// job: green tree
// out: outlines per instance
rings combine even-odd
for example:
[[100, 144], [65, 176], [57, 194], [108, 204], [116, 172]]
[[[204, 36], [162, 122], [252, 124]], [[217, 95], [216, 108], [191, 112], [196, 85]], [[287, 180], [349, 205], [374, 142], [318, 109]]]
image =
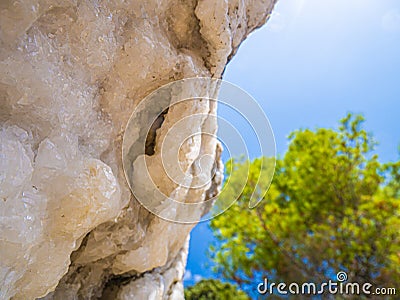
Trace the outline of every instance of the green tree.
[[202, 280], [197, 283], [196, 284], [185, 289], [185, 299], [188, 300], [250, 300], [249, 296], [244, 292], [240, 290], [235, 286], [229, 283], [224, 283], [218, 280], [212, 279]]
[[210, 253], [216, 264], [216, 270], [225, 278], [239, 284], [243, 289], [250, 288], [254, 291], [257, 285], [266, 275], [270, 280], [288, 282], [320, 282], [334, 278], [338, 271], [346, 271], [350, 282], [369, 282], [378, 286], [399, 287], [400, 275], [400, 162], [382, 164], [373, 152], [375, 141], [363, 128], [363, 117], [349, 115], [341, 121], [339, 129], [299, 130], [292, 133], [289, 138], [289, 148], [283, 158], [277, 160], [275, 177], [262, 202], [255, 209], [249, 209], [247, 202], [253, 190], [261, 164], [266, 158], [260, 158], [253, 161], [232, 160], [227, 163], [227, 179], [233, 182], [245, 180], [242, 170], [250, 170], [245, 187], [242, 191], [233, 191], [238, 185], [232, 184], [221, 193], [221, 202], [230, 202], [229, 195], [240, 194], [239, 200], [227, 211], [210, 222], [217, 241], [210, 249]]

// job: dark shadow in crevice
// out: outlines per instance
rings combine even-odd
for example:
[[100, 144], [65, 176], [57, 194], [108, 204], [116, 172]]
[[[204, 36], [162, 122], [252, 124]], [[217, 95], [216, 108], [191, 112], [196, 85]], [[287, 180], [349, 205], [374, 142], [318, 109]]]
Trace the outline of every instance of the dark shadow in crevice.
[[165, 117], [168, 112], [168, 108], [166, 108], [157, 118], [152, 124], [150, 129], [148, 133], [147, 134], [145, 145], [145, 153], [146, 155], [150, 156], [154, 155], [155, 151], [156, 139], [157, 135], [157, 131], [162, 125], [165, 119]]

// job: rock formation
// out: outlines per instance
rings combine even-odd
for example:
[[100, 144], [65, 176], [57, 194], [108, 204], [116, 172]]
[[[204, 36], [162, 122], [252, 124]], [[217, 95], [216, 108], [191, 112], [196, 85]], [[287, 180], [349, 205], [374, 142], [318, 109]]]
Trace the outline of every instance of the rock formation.
[[[182, 224], [165, 221], [148, 212], [132, 195], [123, 173], [121, 151], [122, 137], [130, 115], [141, 99], [160, 86], [175, 80], [197, 76], [220, 78], [227, 63], [247, 35], [266, 21], [274, 5], [274, 0], [156, 0], [145, 1], [123, 0], [27, 0], [21, 1], [7, 0], [0, 3], [0, 223], [0, 299], [135, 299], [183, 299], [182, 279], [185, 267], [189, 232], [195, 224]], [[187, 159], [187, 172], [203, 152], [212, 155], [217, 172], [210, 183], [197, 193], [198, 201], [203, 201], [217, 193], [221, 179], [220, 148], [216, 142], [201, 137], [194, 140]], [[158, 153], [157, 141], [167, 133], [168, 126], [185, 111], [165, 112], [150, 140], [148, 157]], [[191, 113], [216, 114], [216, 107], [206, 100], [202, 105], [196, 105], [185, 108]], [[206, 119], [200, 125], [215, 128], [214, 119]]]

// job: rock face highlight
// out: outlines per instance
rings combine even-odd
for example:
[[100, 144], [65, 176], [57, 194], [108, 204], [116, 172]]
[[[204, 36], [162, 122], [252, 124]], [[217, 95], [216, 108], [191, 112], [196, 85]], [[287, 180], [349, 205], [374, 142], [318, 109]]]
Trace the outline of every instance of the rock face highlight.
[[[152, 0], [148, 1], [56, 0], [36, 0], [16, 1], [10, 0], [0, 2], [0, 258], [0, 299], [179, 299], [183, 298], [182, 278], [185, 268], [189, 234], [194, 224], [181, 224], [165, 221], [148, 212], [133, 196], [127, 185], [122, 166], [121, 146], [125, 127], [133, 110], [144, 97], [159, 87], [174, 80], [198, 76], [220, 78], [227, 63], [247, 35], [266, 21], [274, 5], [275, 0]], [[216, 140], [200, 137], [186, 150], [188, 170], [206, 152], [214, 158], [208, 167], [217, 170], [211, 182], [195, 195], [188, 195], [185, 201], [204, 201], [217, 193], [222, 178], [221, 149]], [[157, 155], [157, 141], [167, 134], [169, 125], [185, 111], [216, 114], [216, 105], [206, 102], [167, 113], [150, 135], [145, 155]], [[215, 118], [206, 119], [199, 125], [216, 130]], [[154, 168], [163, 168], [155, 163]]]

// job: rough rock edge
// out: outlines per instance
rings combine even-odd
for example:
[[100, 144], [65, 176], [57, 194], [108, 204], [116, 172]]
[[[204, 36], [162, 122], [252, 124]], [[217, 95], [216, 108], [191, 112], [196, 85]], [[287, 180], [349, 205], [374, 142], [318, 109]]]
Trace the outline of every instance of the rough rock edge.
[[[177, 269], [177, 263], [183, 264], [183, 269], [185, 269], [188, 252], [189, 235], [185, 245], [178, 253], [178, 254], [163, 266], [144, 273], [139, 274], [130, 278], [129, 282], [124, 282], [123, 290], [128, 289], [139, 281], [144, 281], [143, 277], [146, 275], [150, 275], [154, 278], [158, 276], [163, 276], [166, 270]], [[273, 0], [266, 9], [260, 22], [251, 25], [247, 24], [245, 32], [241, 39], [240, 43], [235, 44], [234, 39], [231, 40], [231, 50], [226, 59], [225, 65], [221, 72], [221, 77], [225, 70], [226, 65], [234, 56], [237, 52], [241, 44], [252, 32], [261, 27], [269, 20], [273, 9], [278, 0]], [[216, 173], [221, 175], [218, 175], [213, 178], [211, 186], [206, 192], [206, 200], [216, 196], [220, 191], [223, 178], [223, 170], [224, 166], [221, 160], [222, 146], [218, 141], [216, 151]], [[173, 300], [182, 299], [183, 295], [183, 286], [182, 282], [184, 273], [175, 277], [175, 281], [172, 281], [170, 285], [162, 288], [165, 292], [153, 299], [164, 299]], [[206, 39], [201, 32], [202, 24], [200, 18], [194, 13], [197, 28], [201, 38], [202, 47], [200, 53], [204, 63], [204, 65], [209, 71], [213, 77], [217, 71], [213, 71], [212, 64], [212, 54], [209, 49]], [[107, 300], [110, 299], [135, 299], [139, 295], [130, 294], [131, 298], [121, 298], [123, 292], [116, 287], [119, 294], [112, 294], [111, 298], [106, 297], [101, 299]], [[203, 214], [204, 215], [211, 209], [212, 203], [206, 208]], [[195, 0], [194, 12], [198, 8], [199, 0]], [[251, 16], [247, 15], [248, 20]]]

